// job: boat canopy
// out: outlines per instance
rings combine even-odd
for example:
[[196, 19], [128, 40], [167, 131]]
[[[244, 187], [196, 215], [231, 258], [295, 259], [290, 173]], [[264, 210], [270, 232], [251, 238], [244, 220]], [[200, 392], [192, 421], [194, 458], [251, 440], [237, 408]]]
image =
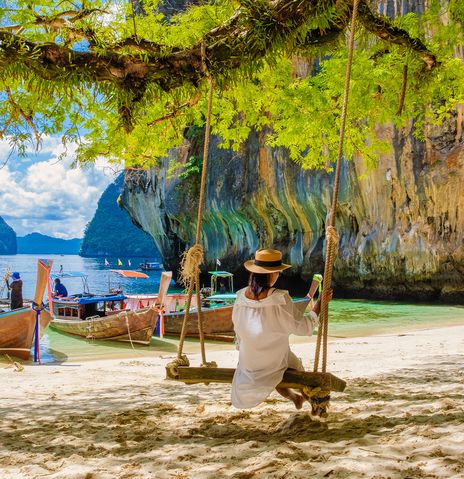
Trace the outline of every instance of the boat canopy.
[[146, 274], [141, 272], [130, 270], [117, 270], [113, 269], [109, 271], [111, 271], [123, 277], [128, 278], [141, 278], [146, 279], [150, 277]]
[[[218, 290], [223, 294], [228, 293], [233, 293], [234, 289], [233, 284], [233, 274], [229, 272], [225, 271], [209, 271], [209, 274], [211, 274], [211, 295], [215, 295]], [[219, 289], [218, 286], [218, 279], [225, 279], [219, 282]]]
[[234, 292], [229, 294], [225, 293], [226, 294], [215, 294], [207, 297], [205, 301], [235, 301], [237, 296]]
[[69, 304], [76, 304], [81, 305], [92, 304], [100, 302], [117, 301], [121, 301], [126, 299], [126, 295], [118, 294], [116, 295], [101, 295], [78, 297], [71, 297], [67, 298], [53, 299], [53, 303], [62, 304], [64, 305]]
[[57, 278], [65, 279], [76, 278], [80, 278], [82, 282], [83, 290], [84, 293], [89, 294], [90, 292], [88, 282], [88, 277], [87, 273], [75, 271], [73, 272], [68, 272], [54, 273], [50, 274], [50, 278], [53, 280]]
[[233, 274], [229, 272], [225, 271], [209, 271], [209, 274], [213, 275], [213, 276], [225, 278], [233, 277]]
[[61, 273], [53, 273], [49, 276], [52, 278], [87, 278], [87, 274], [83, 272], [63, 272]]
[[204, 300], [214, 304], [215, 302], [222, 303], [235, 303], [236, 298], [237, 300], [237, 295], [234, 293], [226, 293], [222, 294], [214, 294], [211, 296], [209, 296]]

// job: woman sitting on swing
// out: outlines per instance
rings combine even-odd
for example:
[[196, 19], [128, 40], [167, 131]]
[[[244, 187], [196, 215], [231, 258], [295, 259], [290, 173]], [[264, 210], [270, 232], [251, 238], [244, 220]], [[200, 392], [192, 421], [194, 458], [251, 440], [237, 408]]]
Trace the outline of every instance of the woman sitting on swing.
[[236, 334], [239, 353], [239, 361], [233, 379], [231, 396], [232, 404], [238, 408], [252, 408], [264, 401], [274, 389], [281, 395], [294, 403], [296, 409], [301, 409], [307, 397], [288, 388], [275, 388], [282, 380], [285, 370], [289, 368], [304, 371], [301, 360], [289, 349], [289, 335], [311, 336], [318, 323], [318, 315], [320, 311], [320, 298], [307, 317], [293, 303], [288, 291], [273, 288], [280, 272], [292, 266], [282, 263], [282, 252], [271, 249], [263, 249], [255, 252], [255, 259], [245, 262], [244, 267], [251, 272], [248, 287], [238, 291], [232, 317]]

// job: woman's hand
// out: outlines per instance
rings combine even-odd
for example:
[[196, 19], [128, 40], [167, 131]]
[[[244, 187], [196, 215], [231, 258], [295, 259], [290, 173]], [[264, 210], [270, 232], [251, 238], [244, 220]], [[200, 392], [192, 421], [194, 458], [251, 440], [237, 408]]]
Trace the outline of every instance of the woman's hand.
[[[322, 294], [321, 294], [318, 299], [317, 302], [314, 307], [313, 311], [318, 315], [320, 314], [321, 304], [322, 298]], [[328, 303], [332, 300], [333, 296], [333, 289], [331, 289], [327, 291], [326, 295], [327, 299], [327, 303]]]
[[331, 290], [328, 290], [327, 295], [327, 302], [329, 303], [333, 298], [333, 289], [329, 289]]

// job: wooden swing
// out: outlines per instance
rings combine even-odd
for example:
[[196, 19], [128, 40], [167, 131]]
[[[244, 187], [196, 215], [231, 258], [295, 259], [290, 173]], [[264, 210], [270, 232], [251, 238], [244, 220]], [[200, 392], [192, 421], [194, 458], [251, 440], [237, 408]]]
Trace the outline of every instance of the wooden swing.
[[[188, 384], [231, 383], [235, 370], [231, 368], [218, 368], [216, 362], [207, 362], [202, 322], [200, 288], [200, 266], [203, 262], [203, 250], [200, 244], [202, 219], [205, 199], [206, 180], [208, 165], [213, 89], [213, 80], [206, 67], [204, 43], [201, 48], [203, 69], [209, 85], [202, 173], [201, 177], [200, 194], [197, 217], [196, 242], [183, 257], [181, 278], [187, 286], [188, 295], [183, 325], [179, 341], [176, 359], [166, 365], [167, 379], [179, 381]], [[328, 315], [328, 303], [327, 298], [330, 293], [334, 258], [338, 243], [338, 234], [334, 226], [339, 186], [345, 131], [354, 46], [355, 27], [358, 4], [359, 0], [355, 0], [353, 6], [346, 72], [339, 141], [331, 208], [329, 212], [326, 229], [326, 258], [317, 338], [313, 371], [309, 372], [288, 369], [284, 374], [282, 381], [277, 387], [301, 390], [308, 396], [312, 406], [312, 414], [326, 418], [330, 399], [330, 391], [343, 392], [347, 383], [327, 371]], [[189, 318], [191, 301], [195, 287], [198, 307], [198, 326], [202, 360], [201, 367], [191, 367], [188, 358], [183, 352], [187, 323]]]

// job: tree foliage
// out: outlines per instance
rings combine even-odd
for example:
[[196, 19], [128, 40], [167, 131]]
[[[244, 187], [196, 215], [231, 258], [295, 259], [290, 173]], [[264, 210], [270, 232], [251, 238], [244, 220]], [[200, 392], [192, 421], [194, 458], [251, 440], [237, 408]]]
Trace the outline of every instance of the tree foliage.
[[[169, 19], [158, 13], [156, 0], [143, 1], [145, 15], [133, 16], [131, 3], [105, 0], [82, 0], [81, 4], [65, 0], [17, 0], [0, 3], [0, 88], [3, 101], [0, 106], [0, 134], [21, 151], [28, 140], [39, 142], [42, 135], [61, 134], [64, 142], [78, 142], [77, 160], [86, 163], [102, 155], [127, 165], [151, 166], [170, 148], [182, 144], [186, 127], [203, 126], [206, 107], [205, 75], [214, 77], [213, 133], [220, 135], [226, 147], [238, 148], [253, 128], [267, 129], [269, 144], [288, 148], [292, 158], [309, 168], [327, 167], [336, 152], [347, 51], [345, 37], [353, 5], [351, 0], [212, 0]], [[349, 157], [357, 151], [371, 161], [386, 147], [375, 135], [375, 125], [392, 122], [399, 127], [412, 118], [417, 122], [417, 135], [423, 135], [427, 124], [438, 122], [451, 115], [456, 104], [464, 102], [464, 65], [457, 52], [464, 46], [463, 8], [461, 0], [433, 1], [424, 16], [409, 14], [391, 20], [374, 13], [366, 0], [360, 0], [350, 109], [345, 153]], [[307, 74], [299, 74], [295, 62], [308, 66]]]

